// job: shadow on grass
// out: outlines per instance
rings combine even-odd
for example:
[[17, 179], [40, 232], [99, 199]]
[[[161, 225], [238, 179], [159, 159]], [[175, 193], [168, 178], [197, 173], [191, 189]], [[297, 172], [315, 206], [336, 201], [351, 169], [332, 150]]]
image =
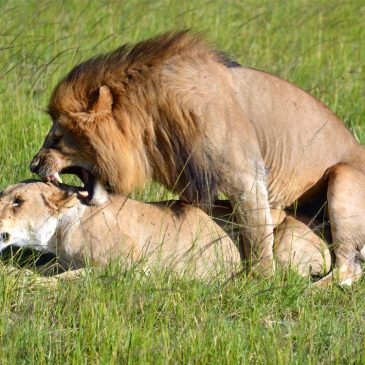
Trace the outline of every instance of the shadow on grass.
[[52, 253], [46, 252], [40, 252], [36, 250], [29, 248], [22, 248], [15, 246], [9, 246], [3, 250], [0, 254], [0, 262], [7, 265], [11, 265], [17, 268], [29, 269], [34, 271], [42, 275], [47, 276], [51, 276], [59, 274], [64, 272], [70, 268], [66, 265]]

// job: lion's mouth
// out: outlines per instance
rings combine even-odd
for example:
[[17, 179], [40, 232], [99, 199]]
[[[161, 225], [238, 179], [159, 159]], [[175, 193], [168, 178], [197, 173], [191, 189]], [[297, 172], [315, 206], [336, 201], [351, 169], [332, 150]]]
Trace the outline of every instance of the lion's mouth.
[[61, 179], [60, 175], [69, 174], [75, 175], [83, 182], [83, 187], [78, 187], [78, 196], [92, 200], [95, 192], [95, 178], [93, 174], [87, 169], [82, 167], [76, 166], [72, 166], [63, 169], [60, 171], [47, 176], [46, 180], [56, 184], [63, 183], [62, 179]]
[[60, 174], [72, 174], [77, 176], [82, 182], [84, 186], [79, 190], [78, 194], [82, 197], [87, 198], [92, 201], [95, 191], [95, 178], [93, 174], [87, 169], [82, 167], [75, 166], [71, 166], [64, 169], [60, 171]]
[[94, 205], [102, 205], [108, 201], [108, 191], [98, 179], [90, 170], [84, 167], [76, 166], [69, 166], [57, 172], [53, 173], [47, 175], [44, 179], [57, 185], [60, 184], [64, 184], [60, 176], [64, 174], [70, 174], [75, 175], [83, 182], [83, 187], [77, 186], [73, 186], [75, 187], [79, 198], [84, 200], [87, 204]]

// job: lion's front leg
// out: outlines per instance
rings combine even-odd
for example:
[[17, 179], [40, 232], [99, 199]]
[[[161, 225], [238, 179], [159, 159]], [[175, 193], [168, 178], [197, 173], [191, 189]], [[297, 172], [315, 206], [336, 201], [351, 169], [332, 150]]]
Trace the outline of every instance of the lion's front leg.
[[246, 174], [241, 176], [239, 185], [240, 189], [235, 188], [234, 193], [230, 192], [229, 197], [234, 208], [237, 219], [242, 226], [241, 230], [243, 238], [245, 254], [250, 267], [256, 272], [266, 276], [272, 274], [274, 270], [273, 251], [273, 243], [274, 239], [272, 218], [270, 212], [267, 189], [264, 172], [260, 174], [257, 172], [252, 176]]

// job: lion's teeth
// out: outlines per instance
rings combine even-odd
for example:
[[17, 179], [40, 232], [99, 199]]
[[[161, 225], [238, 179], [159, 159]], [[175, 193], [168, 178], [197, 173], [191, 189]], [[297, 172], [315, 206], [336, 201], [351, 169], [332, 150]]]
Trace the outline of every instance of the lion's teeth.
[[82, 198], [84, 198], [88, 197], [89, 193], [86, 191], [78, 191], [78, 195]]
[[60, 183], [62, 183], [62, 179], [60, 178], [59, 173], [55, 173], [53, 176], [54, 180], [55, 180]]

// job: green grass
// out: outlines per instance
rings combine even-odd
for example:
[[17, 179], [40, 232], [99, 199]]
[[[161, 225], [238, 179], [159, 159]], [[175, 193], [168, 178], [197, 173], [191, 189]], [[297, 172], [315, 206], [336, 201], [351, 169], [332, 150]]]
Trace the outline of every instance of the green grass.
[[[31, 278], [7, 274], [6, 270], [0, 271], [0, 364], [36, 363], [40, 364], [203, 363], [255, 363], [302, 364], [365, 363], [365, 329], [363, 323], [365, 312], [365, 281], [360, 281], [350, 291], [336, 288], [315, 292], [307, 282], [292, 275], [278, 274], [272, 279], [264, 281], [242, 279], [226, 284], [193, 282], [164, 275], [142, 276], [136, 271], [125, 273], [121, 267], [110, 267], [101, 272], [92, 272], [84, 279], [70, 283], [62, 283], [57, 290], [50, 290], [31, 285]], [[60, 78], [74, 65], [87, 57], [110, 50], [126, 42], [134, 42], [168, 30], [187, 28], [206, 32], [208, 39], [231, 54], [242, 64], [268, 71], [296, 83], [329, 105], [344, 121], [361, 142], [365, 144], [365, 6], [363, 0], [341, 1], [337, 0], [317, 1], [244, 0], [218, 1], [144, 0], [104, 1], [70, 0], [64, 1], [0, 0], [0, 188], [30, 176], [28, 164], [41, 144], [51, 122], [44, 112], [52, 89]], [[170, 194], [154, 184], [134, 196], [144, 200], [159, 200]]]

